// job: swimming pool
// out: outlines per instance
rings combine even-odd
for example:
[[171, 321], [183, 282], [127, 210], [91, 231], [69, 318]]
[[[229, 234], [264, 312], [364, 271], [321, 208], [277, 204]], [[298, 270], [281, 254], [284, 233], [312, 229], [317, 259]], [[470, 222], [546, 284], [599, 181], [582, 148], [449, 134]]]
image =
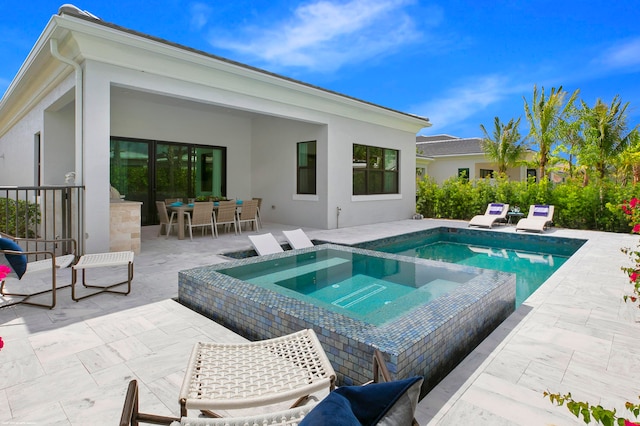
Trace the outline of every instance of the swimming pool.
[[439, 264], [416, 264], [405, 261], [334, 249], [327, 249], [288, 257], [217, 270], [223, 274], [270, 289], [279, 293], [313, 303], [332, 311], [348, 315], [374, 325], [380, 325], [414, 308], [431, 302], [437, 298], [458, 290], [479, 275], [475, 269], [455, 270]]
[[364, 243], [358, 246], [390, 253], [496, 270], [516, 274], [516, 307], [520, 305], [575, 253], [585, 242], [585, 240], [563, 238], [548, 236], [498, 233], [484, 230], [447, 228], [436, 228], [402, 236], [389, 240], [380, 240]]
[[[423, 394], [432, 388], [515, 309], [515, 276], [507, 273], [332, 244], [324, 244], [315, 247], [263, 256], [256, 256], [179, 272], [178, 287], [179, 302], [252, 340], [271, 338], [307, 328], [315, 330], [338, 376], [339, 384], [361, 384], [371, 379], [371, 358], [374, 347], [382, 351], [393, 376], [399, 378], [421, 375], [425, 377]], [[339, 300], [346, 306], [358, 298], [339, 298], [323, 302], [311, 301], [286, 286], [278, 286], [275, 282], [290, 281], [294, 276], [310, 274], [308, 268], [317, 269], [316, 261], [328, 261], [348, 265], [349, 277], [374, 273], [373, 269], [388, 268], [384, 281], [391, 282], [400, 275], [407, 277], [423, 275], [429, 270], [451, 272], [456, 276], [470, 277], [463, 284], [426, 303], [404, 309], [380, 322], [369, 312], [366, 320], [339, 310], [332, 302]], [[354, 267], [352, 261], [354, 257], [360, 261], [360, 255], [363, 261], [372, 265], [369, 270]], [[316, 253], [314, 263], [300, 255]], [[433, 273], [431, 281], [438, 279], [438, 273]], [[299, 263], [302, 268], [287, 267]], [[251, 282], [264, 280], [265, 275], [270, 282]]]

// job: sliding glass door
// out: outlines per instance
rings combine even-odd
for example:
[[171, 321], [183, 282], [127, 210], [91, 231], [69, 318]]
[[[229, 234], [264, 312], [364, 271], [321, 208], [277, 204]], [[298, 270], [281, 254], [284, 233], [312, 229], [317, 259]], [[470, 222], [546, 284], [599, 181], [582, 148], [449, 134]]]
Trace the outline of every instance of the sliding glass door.
[[170, 198], [203, 198], [226, 195], [226, 148], [148, 140], [139, 140], [120, 138], [111, 138], [111, 184], [128, 200], [142, 202], [142, 225], [158, 224], [155, 201]]

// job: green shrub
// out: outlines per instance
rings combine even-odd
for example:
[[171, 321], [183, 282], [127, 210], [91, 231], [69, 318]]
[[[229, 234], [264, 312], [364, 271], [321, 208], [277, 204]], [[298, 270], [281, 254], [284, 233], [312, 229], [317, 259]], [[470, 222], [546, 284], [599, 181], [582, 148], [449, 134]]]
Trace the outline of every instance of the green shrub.
[[40, 222], [40, 210], [39, 205], [20, 200], [16, 200], [5, 198], [0, 198], [0, 231], [16, 237], [28, 237], [32, 238], [37, 236], [37, 226]]
[[558, 227], [616, 232], [630, 232], [630, 227], [619, 206], [639, 193], [637, 185], [621, 186], [606, 182], [598, 182], [583, 186], [581, 181], [570, 180], [564, 183], [554, 184], [545, 179], [537, 183], [533, 177], [526, 181], [510, 181], [504, 175], [492, 180], [482, 179], [471, 181], [459, 178], [451, 178], [439, 186], [430, 177], [418, 182], [416, 209], [426, 217], [468, 220], [475, 215], [484, 213], [487, 205], [492, 202], [508, 203], [511, 207], [519, 206], [526, 215], [531, 204], [551, 204], [555, 206], [554, 223]]

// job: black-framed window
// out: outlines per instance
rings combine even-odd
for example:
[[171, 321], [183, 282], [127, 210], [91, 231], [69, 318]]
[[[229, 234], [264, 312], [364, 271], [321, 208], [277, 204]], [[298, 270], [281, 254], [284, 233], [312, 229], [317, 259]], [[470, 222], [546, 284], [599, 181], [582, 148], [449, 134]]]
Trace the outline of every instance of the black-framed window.
[[493, 176], [494, 171], [490, 169], [480, 169], [480, 178], [492, 178]]
[[458, 177], [463, 179], [467, 179], [467, 181], [470, 177], [470, 172], [469, 174], [470, 169], [468, 168], [459, 168], [458, 171]]
[[395, 194], [399, 193], [399, 150], [355, 144], [353, 146], [353, 195], [391, 194]]
[[111, 137], [110, 182], [128, 200], [142, 202], [141, 213], [141, 225], [150, 225], [159, 223], [155, 211], [155, 201], [170, 198], [179, 198], [183, 199], [203, 197], [204, 198], [226, 196], [226, 147], [189, 144], [175, 142], [119, 137]]
[[526, 174], [527, 178], [531, 178], [532, 177], [536, 179], [537, 179], [537, 170], [534, 168], [529, 168], [528, 170], [527, 168]]
[[316, 141], [298, 142], [297, 145], [297, 194], [317, 194], [316, 183], [316, 176], [317, 172], [316, 167], [316, 153], [317, 145]]

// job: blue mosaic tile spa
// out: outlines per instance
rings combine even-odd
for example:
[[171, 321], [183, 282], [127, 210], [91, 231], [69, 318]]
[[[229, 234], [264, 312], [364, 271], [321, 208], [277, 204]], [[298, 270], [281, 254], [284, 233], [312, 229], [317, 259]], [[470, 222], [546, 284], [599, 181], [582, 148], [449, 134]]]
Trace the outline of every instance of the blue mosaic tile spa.
[[[371, 361], [374, 348], [382, 350], [394, 379], [418, 375], [425, 376], [423, 394], [432, 388], [515, 309], [515, 275], [506, 273], [331, 244], [322, 244], [311, 248], [258, 257], [248, 257], [224, 263], [182, 271], [179, 275], [179, 302], [252, 340], [272, 338], [307, 328], [315, 330], [337, 374], [339, 384], [361, 384], [371, 379]], [[357, 281], [366, 281], [364, 290], [357, 290], [352, 284]], [[313, 292], [298, 293], [299, 287], [308, 288], [310, 280]], [[351, 306], [366, 306], [362, 312], [350, 312]], [[327, 285], [314, 287], [315, 279], [328, 281]], [[387, 299], [388, 292], [395, 292], [395, 299]], [[433, 290], [436, 283], [445, 285], [439, 290]], [[356, 259], [364, 266], [356, 271]]]

